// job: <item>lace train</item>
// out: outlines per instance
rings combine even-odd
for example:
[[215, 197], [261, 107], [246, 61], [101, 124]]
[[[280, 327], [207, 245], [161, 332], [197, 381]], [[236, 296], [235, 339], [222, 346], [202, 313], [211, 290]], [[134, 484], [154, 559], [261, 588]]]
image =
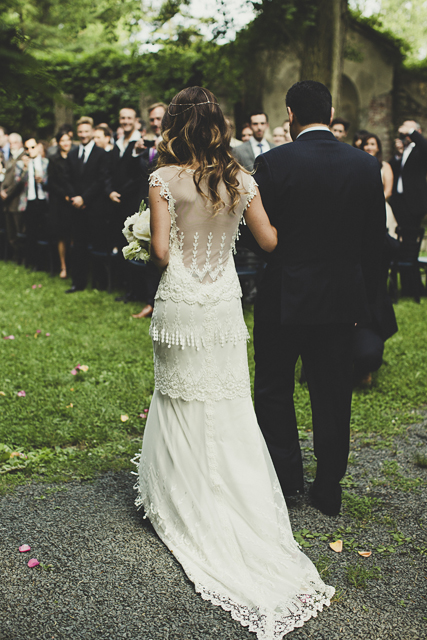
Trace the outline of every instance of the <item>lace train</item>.
[[300, 550], [292, 535], [286, 505], [256, 421], [250, 397], [240, 399], [202, 402], [172, 399], [156, 390], [150, 407], [142, 453], [133, 460], [138, 467], [137, 505], [142, 506], [159, 536], [176, 557], [202, 597], [229, 612], [234, 619], [257, 635], [258, 640], [278, 640], [328, 606], [335, 590], [322, 582], [313, 564]]

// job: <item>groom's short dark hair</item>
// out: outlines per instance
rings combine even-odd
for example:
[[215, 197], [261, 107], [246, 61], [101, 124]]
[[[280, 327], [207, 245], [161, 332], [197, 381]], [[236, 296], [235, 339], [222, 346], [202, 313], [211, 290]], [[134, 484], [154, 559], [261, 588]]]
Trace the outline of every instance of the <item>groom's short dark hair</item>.
[[286, 104], [292, 111], [296, 117], [300, 125], [304, 126], [313, 123], [321, 123], [329, 126], [331, 116], [332, 100], [331, 93], [325, 85], [316, 81], [308, 80], [295, 83], [288, 91], [286, 97]]

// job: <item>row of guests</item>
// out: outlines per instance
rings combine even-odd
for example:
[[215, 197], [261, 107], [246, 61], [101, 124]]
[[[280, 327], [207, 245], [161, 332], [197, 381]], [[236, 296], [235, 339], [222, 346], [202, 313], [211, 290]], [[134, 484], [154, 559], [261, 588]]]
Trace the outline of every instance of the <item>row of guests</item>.
[[[44, 158], [36, 137], [29, 137], [23, 141], [19, 134], [13, 133], [9, 135], [10, 158], [0, 157], [4, 169], [1, 194], [7, 236], [17, 259], [22, 248], [22, 235], [25, 230], [25, 250], [27, 263], [34, 264], [38, 240], [48, 237], [57, 239], [61, 266], [60, 277], [67, 278], [67, 262], [71, 264], [72, 285], [66, 292], [73, 293], [86, 288], [88, 272], [88, 245], [95, 250], [113, 250], [116, 254], [124, 285], [126, 271], [120, 249], [125, 243], [122, 231], [125, 219], [137, 210], [142, 199], [147, 198], [149, 166], [155, 161], [157, 143], [160, 138], [161, 123], [166, 107], [160, 102], [149, 107], [150, 133], [137, 129], [137, 113], [131, 108], [122, 108], [118, 119], [124, 134], [113, 145], [109, 142], [111, 133], [105, 124], [94, 128], [92, 118], [84, 117], [77, 122], [77, 136], [80, 144], [75, 145], [72, 140], [73, 132], [66, 127], [57, 133], [57, 150]], [[155, 269], [149, 265], [145, 271], [149, 314], [151, 310], [158, 279]], [[66, 251], [71, 241], [73, 248], [71, 259], [67, 261]]]

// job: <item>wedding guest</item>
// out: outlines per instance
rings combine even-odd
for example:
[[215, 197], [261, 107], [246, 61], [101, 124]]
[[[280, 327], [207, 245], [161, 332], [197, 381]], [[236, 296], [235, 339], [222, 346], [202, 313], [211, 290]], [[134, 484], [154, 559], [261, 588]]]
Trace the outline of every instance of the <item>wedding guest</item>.
[[381, 141], [377, 135], [369, 133], [362, 139], [361, 146], [362, 150], [377, 158], [381, 168], [381, 175], [383, 184], [385, 201], [386, 201], [386, 225], [389, 233], [392, 237], [397, 238], [396, 231], [397, 223], [393, 213], [393, 211], [388, 201], [392, 195], [393, 185], [393, 172], [390, 164], [382, 160], [382, 146]]
[[0, 151], [3, 156], [4, 161], [6, 162], [9, 160], [10, 152], [10, 145], [9, 140], [8, 131], [5, 126], [0, 126]]
[[273, 141], [276, 146], [279, 146], [286, 143], [286, 136], [283, 127], [277, 127], [273, 129]]
[[253, 136], [253, 132], [249, 124], [250, 123], [245, 123], [242, 128], [241, 135], [241, 140], [242, 142], [246, 142]]
[[363, 130], [356, 131], [353, 138], [353, 142], [352, 146], [356, 148], [360, 148], [362, 143], [363, 138], [370, 133], [366, 130], [362, 129]]
[[94, 141], [97, 146], [103, 149], [108, 152], [113, 150], [114, 146], [111, 142], [113, 135], [111, 129], [105, 124], [99, 124], [94, 129]]
[[93, 119], [89, 117], [81, 117], [77, 123], [77, 135], [80, 141], [79, 147], [69, 152], [65, 165], [65, 186], [66, 200], [72, 204], [71, 222], [73, 246], [71, 265], [72, 286], [65, 293], [72, 293], [83, 290], [87, 286], [88, 264], [88, 246], [90, 239], [95, 245], [103, 240], [105, 211], [106, 207], [104, 192], [106, 176], [106, 163], [107, 153], [102, 149], [96, 146], [93, 140]]
[[427, 186], [426, 182], [427, 164], [427, 140], [422, 136], [420, 124], [413, 120], [407, 120], [401, 126], [398, 131], [402, 140], [404, 149], [401, 158], [392, 158], [390, 162], [394, 175], [394, 182], [391, 203], [396, 219], [401, 227], [415, 229], [419, 227], [423, 218], [427, 212]]
[[250, 115], [250, 126], [253, 134], [248, 141], [233, 150], [233, 154], [240, 164], [247, 170], [251, 172], [253, 171], [256, 158], [261, 154], [276, 146], [266, 140], [265, 135], [268, 129], [268, 117], [266, 113], [257, 111]]
[[60, 272], [59, 277], [63, 279], [67, 278], [67, 265], [66, 256], [71, 237], [71, 226], [72, 210], [70, 202], [66, 200], [65, 175], [65, 169], [66, 161], [72, 145], [72, 140], [67, 132], [60, 130], [56, 136], [57, 148], [56, 154], [50, 158], [48, 170], [49, 204], [49, 223], [51, 234], [55, 239], [57, 243], [60, 266]]
[[338, 141], [344, 141], [347, 135], [350, 126], [350, 122], [340, 117], [337, 117], [332, 120], [330, 127], [330, 130]]
[[285, 144], [292, 142], [292, 138], [290, 132], [290, 124], [289, 120], [285, 120], [282, 126], [283, 129], [285, 133]]
[[[152, 104], [148, 109], [149, 121], [151, 132], [154, 142], [153, 146], [147, 147], [148, 142], [142, 138], [136, 142], [134, 152], [135, 155], [139, 154], [140, 170], [140, 176], [141, 182], [144, 186], [141, 193], [143, 199], [148, 199], [148, 176], [151, 170], [153, 170], [157, 161], [157, 146], [162, 139], [161, 130], [161, 124], [167, 108], [165, 104], [160, 102]], [[154, 266], [150, 261], [145, 268], [146, 304], [140, 312], [132, 315], [135, 318], [140, 318], [151, 317], [154, 306], [154, 298], [159, 282], [159, 274]], [[150, 145], [153, 142], [149, 141]]]
[[48, 197], [47, 186], [49, 161], [40, 155], [40, 147], [35, 137], [29, 137], [24, 144], [25, 153], [20, 160], [17, 160], [15, 170], [15, 180], [18, 186], [19, 196], [18, 210], [23, 213], [23, 225], [27, 236], [26, 257], [29, 263], [35, 265], [37, 241], [41, 239], [46, 232]]
[[124, 133], [117, 141], [109, 156], [108, 168], [105, 189], [106, 194], [110, 201], [112, 209], [111, 214], [111, 240], [113, 247], [122, 248], [126, 242], [122, 232], [125, 219], [138, 210], [142, 198], [138, 159], [133, 156], [133, 150], [137, 141], [141, 139], [141, 134], [136, 128], [136, 111], [132, 108], [121, 108], [119, 115], [119, 121]]
[[1, 187], [0, 197], [3, 204], [7, 238], [13, 252], [12, 259], [20, 260], [19, 247], [17, 240], [17, 234], [23, 232], [23, 212], [19, 211], [19, 187], [15, 180], [16, 166], [17, 161], [22, 159], [25, 153], [23, 146], [22, 138], [20, 134], [13, 132], [9, 135], [10, 151], [10, 155], [8, 160], [5, 164], [5, 169], [4, 178]]

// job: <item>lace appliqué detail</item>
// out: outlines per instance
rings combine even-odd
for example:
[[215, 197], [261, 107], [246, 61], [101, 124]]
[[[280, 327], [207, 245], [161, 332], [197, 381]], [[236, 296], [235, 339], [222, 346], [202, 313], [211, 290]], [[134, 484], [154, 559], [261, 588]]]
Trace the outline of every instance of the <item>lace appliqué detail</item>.
[[[181, 531], [184, 519], [177, 514], [175, 521], [170, 516], [176, 511], [176, 505], [182, 507], [181, 500], [174, 494], [174, 490], [146, 460], [141, 458], [141, 454], [137, 454], [131, 461], [138, 469], [138, 473], [132, 472], [139, 477], [134, 487], [137, 492], [135, 503], [138, 508], [144, 508], [144, 519], [148, 518], [164, 542], [172, 540], [172, 550], [176, 558], [202, 598], [230, 613], [231, 617], [256, 635], [258, 640], [279, 640], [296, 628], [300, 628], [310, 619], [322, 611], [324, 606], [329, 606], [335, 589], [310, 575], [306, 579], [303, 589], [300, 594], [290, 599], [284, 598], [274, 610], [260, 607], [244, 605], [206, 585], [200, 583], [197, 579], [188, 563], [188, 557], [180, 553], [180, 549], [188, 549], [196, 566], [198, 562], [205, 563], [209, 556], [209, 548], [203, 550], [194, 541], [188, 528]], [[216, 471], [214, 447], [208, 447], [207, 452], [213, 484], [212, 488], [217, 504], [221, 504], [221, 480]], [[150, 486], [154, 488], [166, 498], [167, 515], [162, 513], [155, 496], [151, 496]], [[209, 432], [210, 414], [214, 409], [213, 404], [207, 402], [206, 415], [208, 440], [215, 435]], [[197, 514], [198, 506], [191, 503], [191, 510], [195, 509], [194, 518], [198, 520]], [[282, 531], [282, 537], [287, 539], [286, 531]], [[227, 527], [227, 517], [221, 524]], [[281, 522], [280, 516], [276, 525]]]
[[249, 190], [247, 196], [246, 204], [244, 209], [238, 226], [233, 237], [232, 244], [232, 251], [235, 256], [237, 250], [236, 248], [236, 244], [241, 234], [240, 229], [240, 225], [246, 225], [246, 220], [245, 222], [244, 214], [249, 205], [253, 199], [256, 195], [256, 190], [257, 184], [252, 176], [250, 177]]

